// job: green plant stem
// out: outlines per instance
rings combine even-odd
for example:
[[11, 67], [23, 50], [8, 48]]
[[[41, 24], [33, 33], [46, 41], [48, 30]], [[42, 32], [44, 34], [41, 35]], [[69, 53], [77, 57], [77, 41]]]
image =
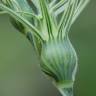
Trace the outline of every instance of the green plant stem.
[[61, 91], [62, 96], [73, 96], [73, 88], [59, 88], [60, 93]]

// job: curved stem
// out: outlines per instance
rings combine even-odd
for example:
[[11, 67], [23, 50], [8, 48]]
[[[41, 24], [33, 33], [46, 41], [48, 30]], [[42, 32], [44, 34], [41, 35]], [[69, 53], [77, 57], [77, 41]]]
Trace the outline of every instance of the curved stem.
[[45, 41], [44, 40], [42, 35], [36, 27], [32, 25], [29, 21], [25, 19], [19, 14], [18, 14], [11, 9], [6, 6], [2, 4], [0, 4], [0, 10], [1, 8], [4, 12], [5, 11], [10, 15], [12, 15], [10, 16], [17, 20], [23, 24], [28, 28], [30, 29], [28, 30], [32, 30], [30, 31], [34, 33], [33, 34], [37, 36], [39, 38], [40, 38], [41, 41]]

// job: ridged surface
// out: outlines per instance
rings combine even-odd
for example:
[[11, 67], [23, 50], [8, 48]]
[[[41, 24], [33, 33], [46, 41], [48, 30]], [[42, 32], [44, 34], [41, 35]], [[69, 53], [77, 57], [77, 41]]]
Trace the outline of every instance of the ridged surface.
[[42, 63], [41, 64], [42, 70], [47, 74], [56, 80], [56, 82], [61, 82], [66, 81], [64, 82], [68, 81], [71, 82], [69, 81], [74, 81], [75, 77], [76, 70], [77, 64], [77, 57], [75, 51], [72, 46], [68, 38], [65, 38], [62, 42], [61, 40], [59, 41], [60, 40], [56, 41], [52, 41], [45, 44], [43, 46], [41, 54]]
[[41, 60], [41, 65], [40, 63], [43, 72], [52, 78], [55, 82], [57, 84], [56, 87], [58, 87], [64, 92], [63, 95], [66, 96], [72, 96], [73, 94], [69, 92], [71, 92], [70, 88], [72, 88], [74, 83], [76, 71], [77, 69], [77, 58], [76, 53], [68, 37], [68, 33], [72, 25], [79, 15], [89, 1], [90, 0], [1, 0], [0, 5], [0, 12], [4, 11], [6, 13], [10, 15], [11, 22], [15, 27], [17, 29], [25, 35], [29, 40], [34, 47], [38, 52], [38, 54]]

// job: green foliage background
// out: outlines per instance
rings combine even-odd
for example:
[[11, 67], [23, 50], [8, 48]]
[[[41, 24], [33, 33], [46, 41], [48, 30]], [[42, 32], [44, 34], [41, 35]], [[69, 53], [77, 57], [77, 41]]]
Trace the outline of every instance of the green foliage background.
[[[59, 92], [57, 90], [52, 84], [50, 80], [45, 77], [41, 71], [39, 66], [39, 62], [34, 51], [34, 49], [26, 38], [16, 30], [15, 30], [9, 22], [8, 20], [8, 16], [4, 15], [3, 14], [0, 18], [0, 96], [60, 96]], [[79, 62], [79, 66], [77, 75], [76, 79], [75, 88], [75, 96], [95, 96], [96, 94], [96, 48], [96, 0], [91, 0], [90, 4], [87, 6], [75, 23], [72, 27], [70, 31], [70, 38], [78, 54]]]

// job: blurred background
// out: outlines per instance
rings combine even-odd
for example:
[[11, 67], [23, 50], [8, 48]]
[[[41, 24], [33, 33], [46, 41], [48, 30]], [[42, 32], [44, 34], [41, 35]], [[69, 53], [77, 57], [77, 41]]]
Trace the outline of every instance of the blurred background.
[[[1, 16], [0, 17], [0, 96], [61, 96], [57, 89], [54, 87], [50, 80], [45, 77], [45, 76], [41, 71], [39, 66], [39, 62], [37, 58], [33, 48], [27, 39], [21, 34], [10, 24], [8, 16], [4, 15], [3, 15]], [[74, 96], [96, 96], [96, 0], [91, 0], [91, 1], [89, 4], [82, 13], [72, 27], [70, 31], [70, 38], [77, 52], [79, 60], [79, 66], [76, 78], [76, 80], [74, 88]]]

